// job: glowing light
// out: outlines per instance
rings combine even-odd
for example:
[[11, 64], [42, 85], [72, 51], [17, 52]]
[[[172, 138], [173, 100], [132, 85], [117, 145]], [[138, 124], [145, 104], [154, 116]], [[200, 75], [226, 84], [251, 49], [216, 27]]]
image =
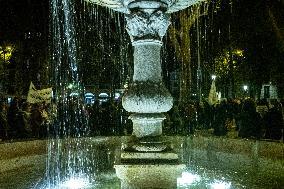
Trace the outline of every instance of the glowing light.
[[81, 189], [88, 186], [88, 182], [87, 179], [81, 178], [72, 178], [72, 179], [65, 181], [67, 182], [62, 183], [60, 187], [66, 189]]
[[210, 184], [210, 188], [215, 189], [230, 189], [231, 185], [231, 183], [230, 182], [216, 181], [214, 183]]
[[115, 93], [115, 99], [119, 99], [120, 95], [120, 93]]
[[183, 186], [183, 187], [192, 185], [192, 184], [200, 181], [201, 179], [202, 178], [198, 175], [187, 172], [183, 172], [182, 175], [182, 177], [177, 179], [177, 181], [178, 185]]
[[92, 93], [87, 93], [86, 92], [85, 97], [94, 97], [94, 94]]
[[246, 85], [244, 85], [243, 88], [246, 92], [248, 90], [248, 86]]
[[237, 55], [242, 57], [243, 55], [243, 50], [237, 49], [235, 52]]
[[100, 92], [99, 97], [107, 97], [110, 96], [106, 93], [101, 93]]
[[73, 84], [69, 84], [67, 88], [72, 89], [73, 88]]
[[214, 80], [216, 79], [216, 75], [212, 75], [211, 77], [213, 81]]
[[99, 101], [102, 102], [107, 102], [109, 97], [110, 96], [106, 93], [100, 93], [99, 96]]
[[76, 92], [73, 92], [68, 95], [70, 96], [78, 96], [80, 94]]

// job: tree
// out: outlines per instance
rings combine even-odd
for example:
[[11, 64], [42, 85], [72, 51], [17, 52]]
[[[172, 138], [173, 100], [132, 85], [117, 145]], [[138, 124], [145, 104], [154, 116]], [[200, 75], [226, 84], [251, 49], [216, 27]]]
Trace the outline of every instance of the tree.
[[[273, 33], [274, 31], [277, 40], [276, 41], [278, 52], [279, 55], [275, 57], [277, 60], [271, 71], [271, 79], [273, 83], [275, 83], [278, 89], [278, 93], [279, 97], [280, 97], [284, 96], [284, 82], [283, 84], [284, 71], [283, 73], [284, 68], [283, 64], [284, 60], [283, 55], [284, 57], [284, 21], [283, 23], [284, 17], [283, 13], [284, 9], [284, 1], [278, 2], [280, 1], [273, 1], [273, 3], [268, 4], [267, 7], [269, 17], [269, 21], [271, 22]], [[279, 70], [283, 70], [281, 71], [279, 73]]]
[[105, 8], [90, 3], [82, 2], [78, 0], [75, 7], [76, 13], [75, 19], [77, 23], [75, 27], [76, 31], [77, 47], [79, 68], [79, 72], [82, 82], [86, 86], [95, 86], [101, 88], [106, 88], [110, 89], [121, 88], [128, 77], [131, 73], [132, 59], [132, 50], [129, 36], [125, 29], [125, 24], [124, 15]]
[[11, 42], [3, 41], [0, 47], [0, 80], [1, 82], [0, 87], [2, 87], [1, 91], [2, 91], [6, 92], [7, 88], [8, 74], [9, 73], [7, 67], [10, 62], [10, 61], [15, 50], [16, 49], [14, 44], [10, 43]]
[[[197, 30], [203, 27], [204, 21], [209, 19], [207, 18], [212, 16], [207, 14], [212, 12], [214, 15], [219, 10], [221, 6], [222, 0], [208, 0], [201, 3], [179, 12], [173, 14], [174, 24], [170, 25], [168, 33], [171, 45], [174, 49], [175, 55], [179, 65], [180, 78], [179, 89], [180, 87], [179, 102], [184, 103], [191, 99], [193, 82], [192, 81], [193, 77], [192, 70], [194, 65], [192, 61], [192, 55], [194, 54], [194, 50], [199, 50], [207, 44], [201, 39], [195, 39], [199, 37], [193, 37], [191, 32], [194, 25], [196, 25], [195, 30], [197, 36], [201, 32]], [[199, 57], [194, 60], [197, 61], [201, 61], [205, 59], [201, 57], [203, 52], [197, 52]], [[203, 29], [209, 29], [208, 27]], [[199, 22], [201, 23], [199, 26]], [[196, 42], [192, 40], [198, 41]]]
[[[233, 72], [234, 76], [234, 80], [235, 86], [240, 90], [240, 86], [248, 82], [250, 78], [248, 78], [251, 73], [249, 67], [245, 64], [244, 57], [244, 51], [240, 49], [235, 49], [231, 50], [227, 48], [224, 48], [219, 54], [219, 55], [215, 57], [214, 62], [215, 68], [215, 72], [218, 76], [218, 87], [223, 90], [222, 91], [223, 94], [228, 95], [228, 86], [230, 85], [229, 80], [231, 76], [231, 72]], [[236, 91], [236, 94], [241, 91], [238, 90]], [[231, 56], [230, 51], [232, 51], [232, 55]], [[232, 64], [234, 65], [229, 65]]]
[[179, 103], [184, 103], [188, 101], [191, 97], [192, 82], [191, 59], [191, 41], [190, 32], [191, 28], [198, 18], [201, 16], [200, 11], [200, 5], [196, 5], [183, 11], [179, 12], [174, 15], [175, 24], [170, 25], [169, 30], [169, 34], [170, 42], [175, 50], [175, 55], [177, 59], [180, 64], [180, 75], [179, 79], [180, 79], [179, 85], [180, 89], [179, 99]]

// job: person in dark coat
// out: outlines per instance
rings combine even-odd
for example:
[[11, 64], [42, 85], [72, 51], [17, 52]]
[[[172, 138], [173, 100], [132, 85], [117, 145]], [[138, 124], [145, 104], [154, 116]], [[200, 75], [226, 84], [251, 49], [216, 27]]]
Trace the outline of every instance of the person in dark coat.
[[31, 113], [30, 118], [30, 124], [32, 131], [33, 138], [34, 137], [39, 138], [41, 135], [40, 130], [41, 132], [41, 125], [43, 121], [43, 117], [42, 117], [39, 105], [35, 103], [35, 104], [32, 105]]
[[8, 134], [10, 138], [16, 138], [18, 134], [17, 127], [17, 117], [19, 110], [19, 99], [16, 97], [14, 97], [10, 104], [9, 109], [8, 107], [7, 118], [8, 126], [10, 130]]
[[222, 101], [221, 103], [216, 105], [215, 110], [214, 118], [213, 123], [213, 127], [214, 129], [213, 134], [217, 136], [225, 136], [227, 134], [226, 121], [228, 117], [227, 112], [227, 103], [226, 101]]
[[1, 102], [0, 103], [0, 139], [2, 139], [3, 140], [8, 138], [8, 129], [7, 114], [5, 103]]
[[243, 104], [242, 110], [240, 115], [238, 125], [239, 123], [239, 131], [238, 136], [242, 138], [254, 138], [259, 139], [262, 135], [262, 133], [261, 132], [263, 123], [260, 115], [257, 111], [256, 113], [256, 106], [254, 101], [250, 99], [246, 99]]
[[30, 108], [29, 104], [25, 102], [21, 105], [21, 109], [18, 112], [16, 122], [17, 120], [17, 138], [27, 138], [31, 137], [32, 131], [30, 125], [30, 120], [29, 122], [30, 114]]
[[270, 109], [269, 110], [264, 119], [265, 119], [265, 138], [270, 139], [276, 140], [280, 140], [283, 136], [283, 130], [284, 128], [282, 110], [281, 105], [279, 102], [275, 102], [271, 104], [274, 106]]

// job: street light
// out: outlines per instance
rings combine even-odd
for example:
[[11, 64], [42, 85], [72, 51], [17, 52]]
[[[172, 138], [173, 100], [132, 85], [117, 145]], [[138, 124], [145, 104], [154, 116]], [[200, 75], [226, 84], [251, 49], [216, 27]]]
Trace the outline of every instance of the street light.
[[243, 86], [244, 94], [245, 99], [246, 98], [248, 93], [248, 86], [246, 85]]
[[213, 81], [214, 80], [216, 79], [216, 75], [212, 75], [211, 77]]

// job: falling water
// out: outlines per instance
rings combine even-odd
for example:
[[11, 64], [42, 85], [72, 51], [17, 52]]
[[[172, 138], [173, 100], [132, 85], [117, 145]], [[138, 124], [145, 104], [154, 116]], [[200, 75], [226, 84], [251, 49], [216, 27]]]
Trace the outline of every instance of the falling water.
[[[101, 19], [104, 15], [116, 22], [120, 23], [120, 15], [116, 16], [109, 10], [99, 10], [97, 6], [92, 6], [82, 1], [56, 0], [51, 0], [51, 7], [52, 18], [51, 23], [51, 66], [52, 70], [51, 79], [54, 94], [52, 112], [54, 119], [49, 128], [48, 155], [46, 175], [47, 184], [45, 188], [63, 188], [72, 183], [72, 179], [78, 179], [82, 182], [87, 183], [95, 180], [95, 174], [98, 163], [93, 161], [94, 155], [91, 151], [93, 147], [88, 137], [90, 136], [90, 130], [88, 122], [88, 116], [84, 101], [85, 86], [92, 83], [86, 82], [86, 76], [82, 74], [91, 67], [96, 74], [99, 74], [101, 70], [109, 69], [108, 60], [114, 61], [112, 63], [120, 74], [118, 83], [122, 84], [124, 82], [127, 65], [123, 61], [128, 55], [116, 45], [123, 45], [125, 42], [125, 33], [121, 32], [124, 28], [118, 25], [119, 29], [115, 28], [118, 32], [119, 39], [118, 44], [103, 40], [110, 37], [113, 32], [111, 26], [105, 22], [109, 22], [109, 19]], [[115, 49], [119, 49], [119, 58], [115, 59], [112, 53]], [[92, 67], [91, 63], [96, 64]], [[102, 78], [102, 75], [97, 76]], [[88, 55], [94, 55], [94, 57]]]
[[[94, 183], [98, 176], [97, 174], [103, 166], [108, 167], [105, 163], [112, 160], [108, 149], [101, 151], [95, 151], [94, 143], [92, 137], [92, 130], [88, 123], [88, 114], [84, 98], [85, 88], [90, 86], [98, 89], [98, 84], [109, 77], [112, 80], [111, 85], [103, 86], [113, 93], [115, 88], [121, 88], [130, 76], [129, 68], [131, 59], [129, 55], [128, 37], [125, 31], [124, 21], [122, 15], [115, 13], [111, 10], [93, 5], [82, 0], [51, 0], [50, 4], [51, 18], [50, 31], [51, 35], [50, 44], [52, 73], [51, 74], [51, 83], [53, 87], [53, 102], [51, 110], [53, 116], [53, 120], [48, 129], [49, 130], [48, 151], [45, 188], [53, 189], [60, 188], [69, 188], [68, 184], [74, 185], [73, 181], [77, 179], [77, 184], [81, 182], [82, 187], [88, 183]], [[105, 153], [107, 158], [100, 156]], [[104, 39], [112, 39], [116, 41], [107, 40]]]
[[90, 161], [87, 154], [88, 150], [87, 142], [81, 139], [86, 136], [89, 130], [87, 122], [87, 116], [83, 101], [84, 89], [80, 79], [76, 42], [74, 14], [75, 13], [73, 1], [65, 0], [51, 0], [52, 23], [51, 26], [52, 40], [51, 44], [52, 58], [52, 62], [51, 60], [53, 71], [52, 80], [54, 95], [54, 101], [52, 109], [54, 117], [54, 121], [49, 128], [49, 133], [50, 137], [48, 147], [48, 155], [46, 176], [48, 181], [47, 188], [60, 188], [62, 183], [66, 182], [71, 179], [78, 178], [85, 178], [85, 175], [89, 175], [88, 172], [87, 165]]

